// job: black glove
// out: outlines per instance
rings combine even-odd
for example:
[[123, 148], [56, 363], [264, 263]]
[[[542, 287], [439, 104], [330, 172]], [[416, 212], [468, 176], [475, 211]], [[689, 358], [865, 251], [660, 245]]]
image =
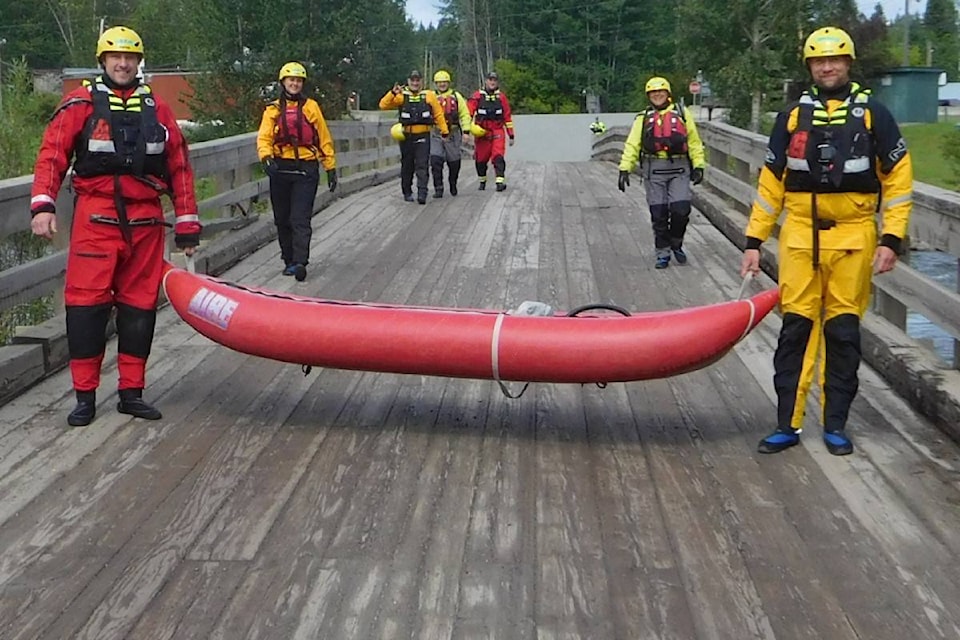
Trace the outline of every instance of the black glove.
[[619, 173], [618, 185], [619, 191], [625, 192], [626, 187], [630, 185], [630, 179], [628, 171], [621, 170]]
[[326, 171], [328, 182], [328, 188], [331, 193], [336, 189], [338, 183], [338, 179], [336, 169], [331, 169]]
[[278, 173], [279, 169], [278, 165], [273, 157], [267, 157], [262, 160], [262, 165], [265, 173], [270, 177], [275, 177]]
[[691, 183], [694, 185], [699, 185], [703, 181], [704, 173], [704, 168], [693, 168], [691, 174]]

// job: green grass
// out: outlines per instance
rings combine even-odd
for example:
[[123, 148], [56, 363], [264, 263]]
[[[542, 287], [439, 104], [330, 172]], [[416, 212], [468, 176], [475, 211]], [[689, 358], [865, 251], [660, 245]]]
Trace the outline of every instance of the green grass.
[[960, 187], [960, 167], [950, 161], [944, 151], [944, 145], [951, 139], [960, 118], [951, 117], [946, 120], [935, 123], [902, 124], [901, 129], [911, 155], [915, 180], [937, 186], [945, 189], [956, 190]]

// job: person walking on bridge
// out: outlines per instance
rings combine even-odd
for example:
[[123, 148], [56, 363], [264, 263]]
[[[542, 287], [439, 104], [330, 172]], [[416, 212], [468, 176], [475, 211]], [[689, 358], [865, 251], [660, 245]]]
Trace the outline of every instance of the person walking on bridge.
[[[854, 42], [846, 32], [833, 26], [815, 30], [804, 43], [803, 58], [814, 84], [776, 117], [746, 232], [746, 247], [741, 265], [741, 275], [760, 271], [760, 244], [770, 236], [782, 211], [786, 213], [779, 235], [779, 286], [783, 321], [774, 358], [774, 385], [777, 395], [777, 428], [758, 443], [760, 453], [776, 453], [799, 443], [807, 394], [817, 367], [821, 389], [821, 407], [824, 445], [832, 455], [847, 455], [854, 449], [846, 428], [850, 406], [858, 390], [858, 370], [861, 359], [860, 323], [868, 305], [873, 273], [886, 273], [895, 266], [912, 208], [912, 162], [904, 140], [893, 115], [864, 88], [849, 79], [855, 53]], [[878, 244], [876, 215], [879, 210], [883, 220]]]
[[625, 143], [619, 167], [618, 188], [623, 192], [630, 183], [630, 175], [639, 162], [646, 187], [646, 198], [650, 210], [656, 255], [655, 269], [668, 268], [672, 256], [676, 258], [678, 264], [687, 264], [688, 257], [682, 246], [691, 211], [691, 184], [696, 185], [703, 181], [705, 162], [704, 149], [691, 111], [673, 101], [670, 83], [664, 77], [653, 77], [646, 82], [645, 89], [650, 105], [645, 112], [637, 116]]
[[398, 109], [399, 127], [395, 126], [398, 132], [395, 136], [400, 144], [401, 158], [401, 187], [404, 199], [409, 202], [413, 202], [412, 187], [414, 174], [417, 180], [417, 203], [426, 204], [428, 189], [429, 157], [430, 153], [430, 132], [435, 127], [439, 130], [441, 138], [445, 140], [450, 134], [443, 110], [434, 92], [423, 88], [421, 72], [414, 70], [409, 73], [406, 87], [397, 83], [380, 99], [379, 106], [381, 110]]
[[142, 399], [146, 364], [153, 340], [158, 294], [164, 266], [165, 226], [161, 194], [171, 197], [175, 213], [175, 242], [189, 257], [198, 245], [201, 231], [187, 146], [171, 108], [137, 76], [145, 52], [141, 37], [131, 29], [119, 25], [105, 30], [97, 41], [96, 55], [103, 74], [68, 94], [57, 108], [43, 136], [34, 171], [31, 204], [31, 231], [49, 240], [57, 231], [56, 200], [66, 173], [73, 159], [74, 210], [65, 280], [66, 329], [72, 379], [77, 403], [66, 419], [71, 426], [87, 426], [96, 415], [96, 397], [106, 345], [106, 326], [115, 307], [118, 342], [119, 412], [150, 420], [161, 419], [161, 412]]
[[606, 132], [607, 128], [605, 124], [600, 120], [598, 115], [593, 122], [589, 126], [590, 131], [596, 135], [599, 136]]
[[443, 110], [450, 135], [445, 139], [435, 127], [431, 132], [430, 151], [430, 162], [434, 185], [434, 198], [442, 198], [444, 191], [443, 173], [444, 163], [448, 166], [450, 194], [455, 197], [458, 193], [458, 179], [462, 163], [461, 144], [465, 140], [470, 129], [471, 119], [467, 101], [462, 94], [451, 87], [451, 76], [449, 72], [441, 69], [434, 74], [437, 98]]
[[475, 92], [468, 101], [470, 113], [477, 125], [485, 131], [484, 135], [475, 137], [475, 151], [474, 156], [479, 182], [479, 191], [486, 188], [488, 163], [492, 163], [495, 171], [496, 192], [506, 190], [505, 173], [505, 137], [509, 139], [509, 145], [513, 146], [515, 139], [514, 127], [510, 105], [506, 95], [500, 90], [499, 77], [495, 71], [487, 72], [484, 87]]
[[329, 191], [333, 192], [338, 184], [334, 144], [321, 108], [315, 100], [304, 95], [303, 88], [308, 75], [305, 68], [300, 62], [287, 62], [279, 70], [280, 97], [265, 106], [257, 136], [257, 150], [265, 172], [269, 176], [271, 201], [283, 265], [283, 275], [294, 276], [297, 281], [305, 281], [309, 260], [314, 203], [319, 184], [319, 168], [321, 163], [326, 173]]

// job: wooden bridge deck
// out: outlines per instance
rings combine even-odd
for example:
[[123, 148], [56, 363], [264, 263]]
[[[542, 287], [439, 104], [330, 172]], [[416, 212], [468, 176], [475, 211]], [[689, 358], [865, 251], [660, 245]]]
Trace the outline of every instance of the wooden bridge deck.
[[[160, 312], [146, 395], [164, 411], [164, 420], [150, 424], [115, 413], [115, 366], [106, 368], [97, 420], [85, 429], [67, 429], [64, 417], [73, 404], [65, 371], [0, 409], [0, 637], [7, 639], [346, 638], [849, 639], [960, 638], [960, 504], [958, 447], [915, 415], [866, 367], [851, 421], [858, 452], [843, 459], [826, 454], [813, 421], [802, 446], [774, 457], [755, 454], [756, 440], [773, 425], [771, 354], [780, 320], [771, 316], [731, 354], [711, 368], [666, 380], [596, 387], [536, 384], [520, 400], [507, 400], [492, 382], [322, 370], [305, 377], [297, 367], [231, 353], [194, 333], [168, 308]], [[510, 309], [528, 298], [565, 308], [600, 300], [646, 311], [711, 303], [737, 296], [739, 253], [696, 213], [688, 235], [689, 265], [654, 272], [652, 242], [641, 188], [618, 193], [611, 164], [513, 164], [506, 193], [478, 192], [468, 176], [459, 197], [405, 205], [394, 182], [341, 200], [315, 217], [314, 260], [306, 283], [282, 277], [275, 245], [264, 248], [225, 274], [231, 280], [328, 298]]]

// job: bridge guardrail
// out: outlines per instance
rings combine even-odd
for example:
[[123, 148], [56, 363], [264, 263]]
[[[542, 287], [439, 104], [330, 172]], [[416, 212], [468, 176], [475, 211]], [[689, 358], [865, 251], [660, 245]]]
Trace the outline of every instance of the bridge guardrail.
[[[204, 231], [196, 261], [196, 270], [214, 275], [221, 273], [250, 253], [275, 239], [276, 231], [272, 217], [258, 215], [256, 203], [269, 195], [269, 180], [265, 177], [255, 178], [258, 161], [256, 150], [256, 133], [252, 132], [190, 145], [191, 162], [197, 179], [209, 178], [218, 193], [199, 202], [198, 207], [204, 217]], [[54, 294], [54, 318], [34, 326], [17, 328], [12, 345], [0, 346], [0, 405], [38, 381], [63, 368], [68, 362], [62, 294], [73, 202], [68, 178], [57, 200], [58, 233], [54, 240], [52, 254], [0, 271], [0, 313], [20, 304]], [[399, 148], [389, 135], [390, 121], [329, 121], [329, 126], [335, 142], [339, 183], [337, 191], [332, 194], [320, 187], [314, 205], [315, 214], [337, 198], [396, 177], [399, 173]], [[29, 204], [32, 179], [30, 175], [0, 181], [0, 240], [30, 230]], [[168, 257], [177, 261], [170, 230], [167, 245]], [[168, 221], [173, 221], [173, 210], [167, 212]], [[220, 212], [210, 220], [209, 211]]]
[[[896, 391], [953, 438], [960, 442], [960, 372], [956, 371], [960, 366], [960, 295], [902, 262], [898, 262], [894, 270], [875, 279], [872, 307], [862, 325], [864, 359], [882, 374]], [[708, 164], [703, 184], [709, 189], [694, 188], [693, 205], [742, 250], [749, 210], [756, 191], [756, 180], [764, 161], [767, 137], [737, 128], [724, 122], [698, 122], [698, 128], [708, 153]], [[960, 256], [960, 194], [915, 181], [914, 186], [914, 204], [909, 231], [911, 239], [956, 257]], [[916, 311], [951, 336], [954, 342], [952, 362], [946, 363], [926, 345], [906, 335], [907, 311]], [[592, 157], [596, 160], [619, 162], [628, 128], [614, 127], [593, 143]], [[777, 279], [777, 242], [766, 242], [762, 247], [762, 265], [766, 273]]]

